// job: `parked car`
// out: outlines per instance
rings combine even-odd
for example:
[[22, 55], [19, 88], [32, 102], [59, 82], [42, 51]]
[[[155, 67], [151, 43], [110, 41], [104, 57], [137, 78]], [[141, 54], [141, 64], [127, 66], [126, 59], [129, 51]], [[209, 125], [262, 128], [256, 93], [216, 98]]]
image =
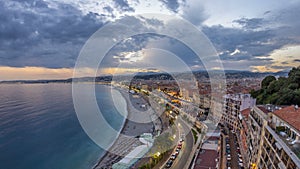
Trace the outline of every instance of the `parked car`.
[[177, 156], [175, 153], [171, 155], [170, 159], [175, 160]]
[[229, 161], [227, 161], [227, 167], [230, 167], [231, 166], [231, 162]]
[[172, 166], [173, 162], [171, 159], [166, 163], [166, 167], [169, 168]]

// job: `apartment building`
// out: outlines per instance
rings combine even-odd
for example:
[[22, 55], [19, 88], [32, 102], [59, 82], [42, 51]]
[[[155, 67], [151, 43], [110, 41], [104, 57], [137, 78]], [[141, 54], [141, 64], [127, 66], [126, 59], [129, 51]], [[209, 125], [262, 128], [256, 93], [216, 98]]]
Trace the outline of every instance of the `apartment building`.
[[239, 120], [241, 111], [254, 106], [256, 102], [256, 100], [252, 98], [250, 94], [228, 94], [224, 96], [224, 103], [222, 116], [221, 121], [221, 123], [225, 124], [229, 127], [235, 130], [238, 130], [239, 128]]
[[269, 169], [300, 169], [300, 124], [300, 111], [297, 106], [290, 106], [282, 108], [277, 107], [273, 108], [269, 105], [265, 106], [254, 106], [250, 112], [248, 122], [248, 151], [247, 153], [249, 158], [248, 165], [250, 168]]
[[248, 150], [247, 153], [248, 158], [247, 165], [248, 167], [253, 166], [253, 168], [257, 168], [257, 165], [259, 162], [262, 150], [262, 138], [264, 134], [264, 127], [267, 125], [268, 121], [267, 122], [269, 111], [265, 107], [261, 106], [254, 106], [251, 110], [248, 119], [248, 129], [247, 134], [248, 132], [247, 138], [248, 136], [247, 143]]
[[247, 162], [249, 161], [247, 152], [248, 148], [248, 144], [247, 144], [249, 132], [248, 126], [247, 124], [250, 113], [252, 108], [248, 108], [246, 109], [241, 111], [241, 114], [239, 116], [239, 122], [238, 120], [239, 125], [239, 129], [237, 131], [237, 138], [240, 145], [241, 152], [242, 158], [243, 156], [245, 166], [248, 166]]

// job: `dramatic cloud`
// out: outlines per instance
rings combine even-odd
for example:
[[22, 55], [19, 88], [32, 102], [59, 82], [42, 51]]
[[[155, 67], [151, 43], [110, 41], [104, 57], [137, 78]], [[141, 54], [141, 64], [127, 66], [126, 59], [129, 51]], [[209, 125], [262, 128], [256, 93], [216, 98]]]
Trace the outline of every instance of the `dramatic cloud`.
[[89, 36], [97, 30], [103, 23], [97, 19], [97, 14], [91, 13], [84, 15], [77, 9], [67, 4], [55, 3], [55, 7], [53, 4], [40, 0], [36, 1], [18, 2], [16, 1], [0, 2], [0, 9], [3, 13], [0, 17], [0, 35], [1, 65], [20, 67], [18, 66], [39, 66], [56, 68], [57, 67], [72, 67], [77, 56], [82, 46]]
[[[220, 25], [219, 26], [205, 27], [202, 28], [203, 32], [207, 35], [212, 42], [214, 44], [218, 51], [222, 52], [222, 59], [237, 60], [243, 59], [247, 59], [251, 57], [260, 56], [266, 55], [275, 49], [277, 49], [282, 46], [286, 44], [285, 40], [279, 40], [274, 38], [274, 34], [273, 30], [265, 30], [257, 31], [247, 30], [236, 28], [226, 28]], [[235, 58], [229, 55], [237, 49], [240, 51]]]
[[[241, 61], [248, 61], [248, 68], [256, 66], [269, 66], [271, 70], [282, 70], [288, 68], [287, 62], [281, 64], [280, 63], [280, 59], [273, 57], [272, 53], [276, 50], [283, 50], [287, 46], [291, 46], [300, 45], [300, 35], [299, 26], [300, 28], [299, 14], [298, 10], [300, 6], [300, 3], [296, 3], [277, 11], [269, 12], [265, 13], [265, 18], [243, 18], [232, 21], [239, 26], [235, 27], [225, 27], [221, 25], [213, 26], [204, 26], [202, 29], [213, 43], [220, 54], [221, 59], [225, 61], [231, 61], [231, 65], [236, 65], [241, 64]], [[252, 62], [252, 61], [256, 61], [258, 65]], [[295, 57], [299, 57], [299, 54]], [[275, 64], [279, 64], [281, 65], [273, 65]]]
[[[277, 5], [282, 2], [276, 2], [275, 8], [266, 9], [271, 5], [270, 1], [250, 6], [254, 13], [240, 2], [229, 1], [236, 6], [240, 5], [241, 9], [234, 9], [234, 11], [228, 11], [222, 24], [206, 25], [208, 19], [214, 18], [218, 21], [222, 21], [220, 10], [227, 2], [218, 2], [218, 7], [210, 2], [194, 0], [126, 0], [107, 1], [89, 0], [84, 1], [58, 0], [13, 0], [9, 1], [0, 1], [0, 66], [21, 67], [72, 68], [83, 45], [92, 34], [104, 25], [126, 15], [147, 12], [158, 12], [172, 14], [183, 17], [204, 32], [218, 51], [226, 69], [263, 70], [282, 70], [299, 63], [299, 51], [290, 49], [282, 54], [274, 51], [283, 50], [290, 46], [300, 46], [300, 12], [300, 1], [287, 2], [282, 5]], [[159, 48], [171, 52], [186, 61], [188, 65], [196, 69], [204, 68], [196, 55], [185, 45], [171, 38], [147, 34], [149, 35], [137, 36], [126, 39], [111, 49], [103, 63], [111, 66], [115, 66], [122, 62], [131, 62], [135, 59], [140, 59], [141, 52], [147, 48]], [[138, 22], [132, 17], [126, 21], [126, 25], [134, 25], [134, 29], [150, 30], [163, 25], [158, 20], [147, 20], [147, 26]], [[111, 29], [107, 34], [123, 34]], [[243, 8], [247, 9], [247, 15], [242, 15]]]

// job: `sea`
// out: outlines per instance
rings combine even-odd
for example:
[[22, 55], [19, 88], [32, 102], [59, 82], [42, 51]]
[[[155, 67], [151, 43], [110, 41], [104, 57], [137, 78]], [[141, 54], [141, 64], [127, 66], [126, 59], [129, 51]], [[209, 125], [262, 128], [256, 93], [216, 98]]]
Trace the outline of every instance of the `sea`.
[[[0, 169], [90, 169], [96, 164], [100, 157], [104, 155], [105, 151], [93, 142], [83, 130], [77, 118], [74, 107], [72, 97], [72, 84], [4, 84], [0, 86]], [[118, 113], [117, 108], [114, 107], [110, 92], [111, 87], [103, 85], [96, 85], [95, 90], [97, 102], [101, 111], [107, 122], [117, 130], [121, 130], [124, 123], [124, 117]], [[87, 86], [92, 84], [83, 84]]]

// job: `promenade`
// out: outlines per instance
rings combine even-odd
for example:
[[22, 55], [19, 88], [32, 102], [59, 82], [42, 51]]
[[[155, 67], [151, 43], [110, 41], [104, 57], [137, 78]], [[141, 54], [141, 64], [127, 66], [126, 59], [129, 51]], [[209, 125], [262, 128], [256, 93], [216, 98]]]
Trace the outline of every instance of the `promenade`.
[[[159, 128], [161, 125], [157, 119], [155, 113], [145, 99], [144, 99], [138, 94], [132, 94], [123, 89], [118, 89], [118, 90], [126, 100], [127, 106], [127, 111], [128, 111], [125, 123], [121, 131], [119, 136], [114, 143], [106, 153], [92, 169], [111, 169], [113, 165], [120, 161], [127, 155], [137, 147], [144, 144], [140, 141], [138, 137], [144, 133], [153, 133], [155, 129]], [[151, 121], [156, 120], [155, 124]]]

